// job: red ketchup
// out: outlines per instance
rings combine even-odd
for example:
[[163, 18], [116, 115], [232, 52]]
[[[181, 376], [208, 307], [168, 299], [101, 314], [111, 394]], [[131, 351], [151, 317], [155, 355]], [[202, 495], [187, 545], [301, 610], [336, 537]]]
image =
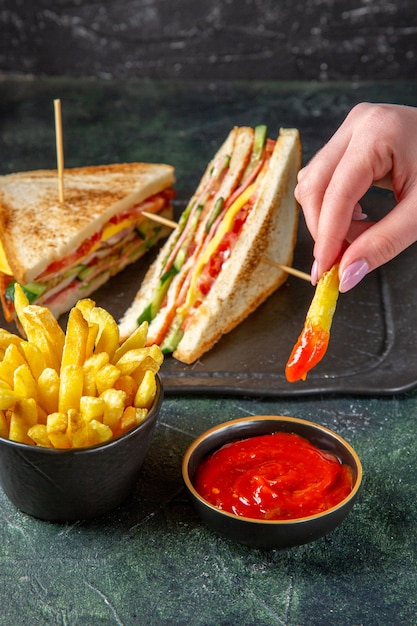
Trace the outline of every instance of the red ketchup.
[[195, 487], [202, 497], [216, 507], [239, 516], [267, 520], [285, 520], [302, 518], [326, 511], [341, 502], [352, 491], [352, 473], [350, 467], [341, 463], [335, 456], [319, 449], [302, 437], [291, 433], [276, 433], [258, 436], [227, 444], [215, 452], [198, 467], [195, 483]]

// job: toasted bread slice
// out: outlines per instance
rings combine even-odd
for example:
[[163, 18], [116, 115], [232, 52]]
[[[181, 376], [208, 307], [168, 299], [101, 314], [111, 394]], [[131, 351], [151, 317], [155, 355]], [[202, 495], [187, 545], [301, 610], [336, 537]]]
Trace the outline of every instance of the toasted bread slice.
[[53, 261], [61, 259], [72, 253], [84, 240], [92, 236], [111, 218], [172, 185], [174, 181], [173, 167], [165, 164], [126, 163], [68, 169], [64, 171], [64, 203], [59, 203], [58, 176], [55, 170], [42, 170], [10, 174], [0, 177], [0, 239], [3, 246], [5, 257], [15, 279], [22, 284], [35, 280]]

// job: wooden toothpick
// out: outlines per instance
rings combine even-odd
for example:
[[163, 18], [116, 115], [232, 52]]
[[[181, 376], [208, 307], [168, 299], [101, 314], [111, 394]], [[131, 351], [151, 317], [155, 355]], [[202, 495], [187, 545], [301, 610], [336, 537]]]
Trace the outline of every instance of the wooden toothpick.
[[177, 227], [177, 223], [169, 219], [164, 217], [157, 214], [150, 213], [146, 211], [142, 211], [141, 214], [145, 217], [154, 221], [162, 224], [174, 229]]
[[278, 268], [288, 273], [306, 281], [311, 282], [311, 278], [309, 274], [306, 273], [292, 267], [280, 264], [273, 261], [267, 258], [263, 257], [262, 256], [261, 261], [270, 265]]
[[59, 198], [60, 203], [64, 203], [64, 183], [63, 179], [64, 171], [64, 156], [63, 141], [62, 126], [61, 103], [60, 99], [55, 99], [54, 102], [55, 124], [56, 138], [57, 166], [58, 170]]
[[[269, 259], [262, 257], [261, 261], [284, 271], [289, 274], [293, 275], [301, 279], [311, 282], [311, 278], [309, 274], [288, 266], [277, 263]], [[172, 228], [176, 228], [178, 223], [162, 216], [144, 211], [142, 211], [142, 215], [147, 218]]]

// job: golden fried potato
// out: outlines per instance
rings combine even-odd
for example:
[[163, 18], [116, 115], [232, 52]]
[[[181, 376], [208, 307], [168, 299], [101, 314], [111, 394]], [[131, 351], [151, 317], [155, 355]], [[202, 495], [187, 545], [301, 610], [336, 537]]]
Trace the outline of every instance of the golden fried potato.
[[61, 370], [70, 365], [82, 366], [84, 364], [86, 357], [86, 350], [89, 333], [88, 323], [83, 316], [81, 311], [75, 307], [71, 309], [70, 314], [69, 314], [61, 361]]
[[43, 447], [52, 448], [53, 446], [50, 440], [47, 432], [47, 428], [46, 424], [41, 424], [37, 423], [29, 428], [27, 433], [29, 438], [32, 439], [35, 444]]
[[58, 374], [54, 368], [45, 368], [37, 380], [38, 386], [39, 403], [48, 414], [57, 411], [59, 399], [60, 379]]
[[58, 412], [66, 414], [71, 408], [79, 411], [80, 405], [80, 399], [83, 394], [84, 377], [83, 368], [78, 365], [68, 365], [61, 370], [59, 391], [58, 408]]
[[158, 346], [146, 347], [148, 324], [144, 323], [120, 346], [118, 325], [111, 315], [90, 299], [80, 300], [70, 312], [65, 333], [47, 308], [30, 304], [22, 288], [16, 284], [15, 293], [15, 308], [25, 339], [0, 328], [0, 436], [25, 444], [61, 449], [78, 448], [104, 443], [122, 434], [145, 420], [156, 394], [156, 374], [163, 363], [163, 354]]
[[113, 388], [117, 380], [121, 375], [120, 370], [114, 365], [107, 363], [95, 373], [95, 381], [97, 392], [100, 395], [106, 390]]
[[26, 341], [22, 341], [20, 348], [33, 375], [35, 379], [38, 379], [46, 368], [46, 361], [44, 356], [40, 350], [37, 345]]
[[71, 441], [67, 434], [68, 422], [68, 414], [63, 412], [56, 412], [48, 415], [46, 426], [46, 430], [48, 437], [54, 448], [60, 448], [67, 449], [72, 447]]
[[34, 398], [38, 403], [38, 386], [36, 381], [31, 372], [29, 367], [25, 362], [16, 368], [14, 372], [14, 382], [13, 386], [14, 390], [20, 397], [25, 398]]
[[29, 428], [37, 423], [38, 412], [36, 402], [33, 398], [20, 398], [15, 403], [10, 415], [9, 434], [9, 439], [21, 443], [32, 443], [28, 433]]
[[145, 408], [149, 409], [152, 404], [156, 394], [156, 381], [154, 372], [150, 370], [146, 371], [142, 381], [138, 388], [134, 401], [134, 406], [137, 408]]
[[5, 388], [0, 388], [0, 410], [5, 411], [12, 408], [16, 402], [21, 398], [14, 390]]
[[123, 414], [125, 407], [125, 394], [123, 391], [114, 389], [106, 389], [99, 397], [103, 399], [105, 407], [103, 417], [103, 423], [110, 427], [113, 431], [114, 430]]
[[0, 411], [0, 437], [5, 438], [5, 439], [9, 438], [9, 422], [7, 418], [6, 413], [5, 411]]
[[110, 427], [96, 420], [92, 420], [91, 422], [88, 422], [89, 444], [87, 445], [96, 445], [108, 441], [113, 438], [113, 433]]
[[105, 404], [103, 399], [95, 396], [82, 396], [80, 400], [80, 413], [85, 422], [89, 422], [93, 420], [103, 421], [103, 417], [105, 408]]
[[61, 358], [65, 338], [65, 334], [52, 314], [48, 309], [35, 305], [28, 305], [23, 310], [19, 319], [29, 342], [36, 344], [46, 360], [47, 367], [53, 367], [58, 372], [60, 368]]
[[149, 323], [145, 321], [141, 325], [137, 327], [135, 331], [118, 347], [115, 353], [113, 358], [113, 362], [116, 363], [128, 350], [135, 349], [144, 348], [146, 344]]

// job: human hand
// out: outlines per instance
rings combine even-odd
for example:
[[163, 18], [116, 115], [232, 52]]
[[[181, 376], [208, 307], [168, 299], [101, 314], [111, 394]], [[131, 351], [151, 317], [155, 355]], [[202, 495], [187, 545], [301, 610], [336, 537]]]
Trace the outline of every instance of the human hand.
[[[331, 139], [299, 173], [295, 196], [303, 210], [308, 228], [314, 240], [314, 261], [311, 273], [313, 285], [331, 267], [341, 254], [339, 271], [340, 291], [347, 291], [353, 287], [369, 272], [390, 260], [417, 240], [417, 108], [398, 105], [361, 103], [353, 108]], [[373, 184], [394, 191], [396, 206], [377, 223], [363, 222], [365, 217], [358, 202]], [[346, 240], [350, 244], [342, 254], [343, 245]]]

